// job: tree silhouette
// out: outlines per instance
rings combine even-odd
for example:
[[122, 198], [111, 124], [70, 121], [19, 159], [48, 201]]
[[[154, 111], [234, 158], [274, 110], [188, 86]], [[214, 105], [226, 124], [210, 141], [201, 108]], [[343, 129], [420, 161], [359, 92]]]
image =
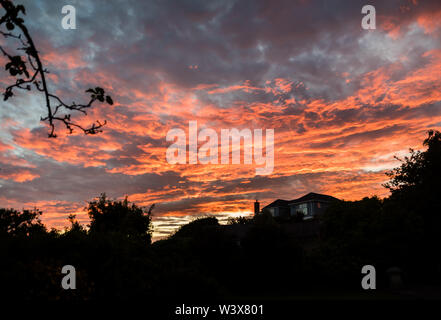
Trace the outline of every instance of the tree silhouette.
[[415, 213], [423, 219], [424, 226], [427, 255], [432, 255], [437, 258], [441, 267], [441, 255], [432, 253], [437, 252], [441, 252], [441, 201], [440, 193], [441, 169], [441, 132], [430, 130], [427, 137], [422, 144], [428, 148], [424, 151], [418, 151], [410, 150], [410, 156], [403, 159], [400, 167], [396, 168], [388, 173], [391, 178], [390, 182], [384, 185], [390, 189], [392, 194], [390, 198], [400, 210]]
[[90, 233], [114, 233], [121, 234], [125, 237], [137, 238], [145, 240], [150, 243], [151, 239], [151, 213], [153, 208], [153, 204], [147, 212], [134, 204], [129, 205], [127, 198], [122, 201], [113, 201], [108, 199], [104, 193], [95, 201], [90, 202], [87, 208], [88, 214], [91, 220], [90, 227]]
[[34, 232], [42, 232], [47, 231], [45, 227], [41, 222], [39, 218], [41, 216], [42, 212], [36, 209], [32, 210], [25, 210], [22, 212], [12, 209], [8, 209], [0, 208], [0, 235], [8, 235], [12, 236], [19, 235], [29, 235]]
[[385, 186], [393, 193], [401, 193], [409, 190], [413, 192], [417, 189], [430, 193], [437, 190], [441, 175], [441, 132], [432, 130], [428, 131], [428, 132], [428, 137], [424, 140], [423, 145], [429, 148], [425, 151], [416, 151], [410, 148], [410, 156], [403, 159], [396, 158], [402, 162], [401, 166], [387, 173], [392, 178]]
[[65, 229], [66, 232], [86, 232], [86, 230], [80, 223], [76, 218], [76, 216], [75, 214], [71, 214], [68, 216], [68, 220], [70, 224], [70, 227]]
[[[25, 7], [21, 5], [14, 5], [11, 0], [0, 0], [0, 5], [5, 11], [4, 15], [0, 17], [0, 34], [7, 38], [15, 39], [19, 44], [14, 54], [8, 52], [0, 45], [0, 52], [8, 59], [5, 68], [11, 76], [15, 78], [15, 82], [7, 87], [3, 94], [5, 101], [12, 97], [15, 89], [30, 91], [33, 86], [44, 95], [47, 112], [46, 117], [41, 117], [41, 121], [47, 121], [50, 128], [48, 136], [51, 138], [56, 138], [55, 129], [55, 122], [62, 122], [71, 134], [76, 128], [82, 131], [86, 134], [95, 134], [102, 131], [101, 128], [107, 123], [98, 121], [88, 127], [84, 127], [77, 123], [71, 120], [71, 111], [78, 112], [86, 115], [87, 111], [96, 101], [105, 102], [112, 105], [114, 100], [108, 95], [106, 95], [104, 89], [97, 87], [86, 90], [90, 95], [89, 103], [81, 104], [73, 102], [70, 104], [66, 103], [58, 96], [50, 92], [47, 82], [46, 75], [49, 71], [44, 68], [38, 51], [21, 15], [26, 15]], [[2, 26], [6, 26], [6, 30], [1, 30]], [[24, 53], [24, 59], [20, 53]]]

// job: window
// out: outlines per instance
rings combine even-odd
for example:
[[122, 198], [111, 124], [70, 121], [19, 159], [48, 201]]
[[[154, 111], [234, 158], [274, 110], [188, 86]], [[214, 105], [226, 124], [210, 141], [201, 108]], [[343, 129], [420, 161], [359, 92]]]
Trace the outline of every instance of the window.
[[300, 204], [295, 207], [295, 212], [300, 212], [304, 214], [305, 216], [309, 214], [308, 213], [307, 203], [302, 203], [304, 204]]

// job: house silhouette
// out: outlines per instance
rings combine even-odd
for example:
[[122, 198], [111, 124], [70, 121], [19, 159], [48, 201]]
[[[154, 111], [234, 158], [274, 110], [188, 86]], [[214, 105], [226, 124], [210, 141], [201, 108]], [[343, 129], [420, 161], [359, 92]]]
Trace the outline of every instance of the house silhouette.
[[332, 196], [321, 194], [311, 192], [299, 198], [292, 200], [288, 200], [278, 199], [269, 204], [263, 208], [259, 213], [268, 212], [274, 217], [286, 218], [293, 217], [298, 213], [302, 214], [305, 220], [311, 219], [311, 218], [322, 215], [330, 204], [335, 201], [338, 201], [338, 199]]

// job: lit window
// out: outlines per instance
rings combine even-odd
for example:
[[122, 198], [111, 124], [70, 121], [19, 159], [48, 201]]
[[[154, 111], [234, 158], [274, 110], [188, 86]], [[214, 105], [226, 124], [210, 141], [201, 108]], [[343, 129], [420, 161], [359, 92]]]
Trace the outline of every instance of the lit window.
[[302, 203], [304, 204], [300, 204], [296, 206], [296, 212], [300, 212], [304, 214], [305, 216], [308, 215], [307, 203]]

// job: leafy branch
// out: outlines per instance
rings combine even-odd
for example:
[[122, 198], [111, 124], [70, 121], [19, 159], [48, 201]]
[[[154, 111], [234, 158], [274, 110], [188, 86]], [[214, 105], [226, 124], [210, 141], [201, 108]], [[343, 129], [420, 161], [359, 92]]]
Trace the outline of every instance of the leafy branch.
[[[106, 125], [106, 121], [101, 122], [97, 121], [88, 127], [84, 127], [71, 120], [71, 111], [83, 113], [87, 116], [87, 109], [91, 108], [96, 101], [103, 102], [112, 105], [114, 100], [108, 95], [106, 95], [104, 89], [97, 87], [86, 90], [90, 95], [90, 99], [87, 104], [78, 104], [74, 102], [70, 104], [66, 103], [58, 96], [49, 91], [47, 83], [46, 74], [49, 73], [43, 66], [39, 53], [32, 39], [21, 15], [26, 15], [26, 11], [24, 6], [20, 5], [15, 6], [11, 0], [0, 0], [0, 6], [5, 10], [5, 14], [0, 18], [0, 33], [3, 37], [15, 39], [21, 45], [16, 50], [25, 53], [22, 55], [14, 55], [7, 52], [6, 49], [0, 46], [0, 51], [8, 60], [5, 66], [5, 70], [9, 72], [10, 76], [15, 77], [15, 82], [7, 87], [3, 94], [3, 100], [5, 101], [14, 96], [14, 90], [21, 90], [30, 91], [35, 88], [44, 95], [47, 114], [45, 117], [41, 117], [41, 121], [47, 121], [50, 128], [48, 136], [51, 138], [56, 138], [55, 129], [55, 124], [57, 121], [63, 123], [70, 133], [74, 133], [74, 127], [80, 130], [87, 134], [94, 134], [102, 132], [101, 128]], [[7, 30], [2, 30], [3, 25]]]

